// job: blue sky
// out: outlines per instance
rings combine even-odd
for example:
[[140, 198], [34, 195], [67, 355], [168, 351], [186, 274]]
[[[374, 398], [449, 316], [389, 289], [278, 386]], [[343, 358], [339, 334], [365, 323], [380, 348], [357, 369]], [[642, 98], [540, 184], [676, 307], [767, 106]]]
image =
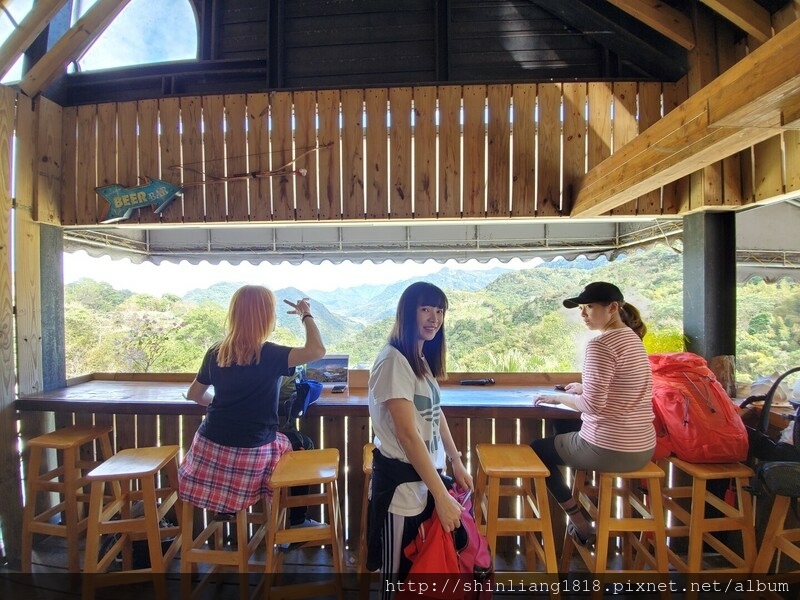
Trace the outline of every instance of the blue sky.
[[[188, 0], [130, 0], [130, 2], [84, 54], [79, 63], [82, 71], [115, 67], [195, 58], [197, 51], [197, 29], [194, 13]], [[7, 38], [15, 26], [21, 22], [32, 6], [32, 0], [17, 0], [6, 4], [8, 13], [0, 13], [0, 43]], [[74, 20], [87, 11], [97, 0], [76, 0]], [[21, 59], [3, 79], [3, 82], [19, 81], [21, 74]]]

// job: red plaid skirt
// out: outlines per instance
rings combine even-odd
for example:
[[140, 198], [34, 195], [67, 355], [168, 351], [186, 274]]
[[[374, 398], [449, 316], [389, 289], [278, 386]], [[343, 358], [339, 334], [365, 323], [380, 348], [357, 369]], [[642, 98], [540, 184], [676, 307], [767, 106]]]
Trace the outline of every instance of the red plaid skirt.
[[248, 448], [231, 447], [220, 445], [196, 433], [191, 446], [179, 469], [179, 497], [195, 506], [218, 512], [236, 512], [252, 505], [265, 496], [271, 499], [272, 489], [269, 484], [272, 473], [281, 455], [292, 450], [290, 442], [284, 434], [278, 432], [273, 442], [260, 447]]

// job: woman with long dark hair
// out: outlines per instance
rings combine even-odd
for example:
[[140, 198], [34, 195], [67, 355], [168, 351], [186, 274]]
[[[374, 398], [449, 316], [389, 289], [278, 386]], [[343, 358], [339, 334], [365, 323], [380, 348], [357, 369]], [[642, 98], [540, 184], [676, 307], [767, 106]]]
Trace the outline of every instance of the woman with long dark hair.
[[[445, 293], [432, 283], [418, 282], [409, 286], [402, 294], [397, 307], [396, 318], [388, 343], [380, 352], [371, 370], [369, 382], [369, 406], [376, 448], [374, 455], [368, 533], [369, 549], [367, 566], [371, 571], [380, 568], [385, 583], [403, 581], [411, 565], [402, 550], [417, 534], [418, 526], [436, 510], [445, 531], [450, 533], [460, 525], [461, 506], [449, 492], [442, 478], [446, 459], [451, 461], [455, 483], [463, 489], [473, 489], [473, 482], [456, 447], [440, 404], [440, 388], [437, 380], [446, 378], [446, 346], [444, 322], [448, 304]], [[382, 585], [384, 597], [390, 596], [387, 585]]]

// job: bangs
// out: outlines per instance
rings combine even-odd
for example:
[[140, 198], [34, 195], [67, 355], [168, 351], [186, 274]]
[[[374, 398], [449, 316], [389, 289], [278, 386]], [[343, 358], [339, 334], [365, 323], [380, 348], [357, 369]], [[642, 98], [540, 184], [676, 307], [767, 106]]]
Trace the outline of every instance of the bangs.
[[423, 290], [419, 297], [418, 306], [430, 306], [447, 310], [448, 306], [448, 302], [445, 294], [439, 289], [432, 286], [424, 290]]

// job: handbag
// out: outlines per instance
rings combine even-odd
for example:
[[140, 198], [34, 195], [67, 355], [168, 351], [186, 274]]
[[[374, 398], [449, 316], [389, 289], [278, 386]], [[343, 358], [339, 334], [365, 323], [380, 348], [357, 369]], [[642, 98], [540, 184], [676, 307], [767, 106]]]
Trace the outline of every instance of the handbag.
[[793, 373], [800, 372], [800, 367], [793, 367], [778, 377], [772, 385], [766, 394], [750, 396], [741, 403], [740, 408], [744, 408], [755, 402], [764, 401], [758, 421], [755, 425], [746, 425], [749, 443], [749, 462], [781, 461], [800, 462], [800, 427], [797, 423], [800, 419], [800, 403], [789, 401], [795, 409], [795, 414], [788, 416], [787, 420], [794, 422], [793, 433], [793, 444], [774, 440], [769, 433], [769, 422], [770, 412], [774, 396], [782, 380]]

